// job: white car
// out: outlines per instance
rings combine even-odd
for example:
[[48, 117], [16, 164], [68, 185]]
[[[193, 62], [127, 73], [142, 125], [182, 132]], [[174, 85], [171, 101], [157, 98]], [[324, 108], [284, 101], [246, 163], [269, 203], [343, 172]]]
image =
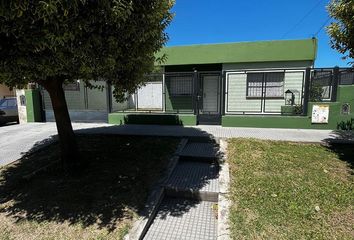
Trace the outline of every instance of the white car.
[[4, 124], [10, 122], [15, 122], [19, 123], [18, 112], [17, 103], [17, 99], [14, 97], [10, 97], [8, 98], [4, 98], [0, 100], [0, 124]]

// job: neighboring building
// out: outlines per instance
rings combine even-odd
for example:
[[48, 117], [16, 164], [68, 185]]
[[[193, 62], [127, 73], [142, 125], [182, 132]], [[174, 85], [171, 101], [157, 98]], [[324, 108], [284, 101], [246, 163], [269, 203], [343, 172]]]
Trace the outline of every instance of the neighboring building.
[[[124, 103], [116, 103], [112, 95], [112, 89], [103, 82], [97, 83], [106, 86], [104, 91], [89, 89], [80, 82], [66, 86], [66, 95], [72, 121], [106, 121], [117, 124], [132, 123], [175, 124], [191, 125], [202, 124], [217, 124], [225, 126], [258, 127], [315, 128], [327, 128], [334, 129], [340, 121], [354, 116], [351, 112], [340, 117], [341, 98], [350, 105], [354, 105], [354, 99], [351, 94], [354, 82], [354, 73], [349, 69], [313, 69], [317, 51], [317, 39], [312, 39], [299, 40], [249, 42], [166, 47], [160, 52], [158, 56], [166, 55], [167, 59], [161, 66], [161, 72], [147, 76], [146, 85], [142, 87]], [[310, 113], [313, 105], [310, 101], [316, 89], [320, 92], [320, 101], [327, 101], [330, 106], [330, 121], [326, 124], [312, 124]], [[48, 94], [43, 90], [43, 104], [47, 121], [54, 120], [52, 108]], [[346, 86], [337, 86], [343, 82], [339, 78], [346, 79]]]
[[0, 84], [0, 99], [7, 97], [12, 97], [16, 96], [14, 91], [9, 89], [7, 86]]

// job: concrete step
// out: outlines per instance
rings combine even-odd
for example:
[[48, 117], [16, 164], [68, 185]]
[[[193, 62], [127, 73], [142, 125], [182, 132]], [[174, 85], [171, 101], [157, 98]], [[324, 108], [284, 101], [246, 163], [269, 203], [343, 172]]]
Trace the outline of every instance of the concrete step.
[[198, 162], [180, 161], [177, 165], [169, 178], [165, 183], [165, 187], [170, 188], [188, 190], [198, 191], [219, 192], [219, 185], [218, 181], [219, 173], [219, 167], [217, 163], [212, 164], [208, 163]]
[[164, 186], [166, 195], [168, 196], [189, 198], [198, 200], [218, 202], [219, 182], [218, 178], [219, 176], [219, 168], [217, 164], [212, 164], [208, 163], [198, 162], [181, 161], [177, 165], [169, 178]]
[[204, 192], [199, 191], [195, 191], [191, 190], [180, 189], [166, 188], [165, 191], [165, 195], [169, 197], [181, 198], [193, 200], [204, 201], [212, 202], [217, 203], [219, 199], [219, 197], [218, 199], [219, 194], [215, 192], [202, 191]]
[[180, 154], [180, 160], [195, 161], [214, 162], [217, 160], [218, 156], [218, 147], [215, 143], [209, 142], [188, 142], [187, 144]]
[[165, 198], [162, 202], [155, 218], [143, 239], [148, 240], [217, 240], [217, 212], [215, 203], [202, 201], [203, 202], [177, 198]]

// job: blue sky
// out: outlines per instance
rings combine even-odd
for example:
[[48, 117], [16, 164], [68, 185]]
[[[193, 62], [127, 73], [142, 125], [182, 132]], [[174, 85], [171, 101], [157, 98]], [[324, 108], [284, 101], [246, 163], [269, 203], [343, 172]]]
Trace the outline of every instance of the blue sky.
[[[247, 41], [292, 39], [300, 39], [313, 37], [329, 19], [326, 9], [329, 0], [230, 0], [177, 0], [173, 10], [175, 17], [173, 21], [167, 30], [170, 38], [167, 46], [186, 45], [192, 44], [234, 42]], [[337, 66], [348, 67], [348, 60], [342, 60], [341, 55], [331, 48], [329, 42], [330, 40], [324, 28], [318, 34], [319, 46], [316, 67], [330, 67]]]

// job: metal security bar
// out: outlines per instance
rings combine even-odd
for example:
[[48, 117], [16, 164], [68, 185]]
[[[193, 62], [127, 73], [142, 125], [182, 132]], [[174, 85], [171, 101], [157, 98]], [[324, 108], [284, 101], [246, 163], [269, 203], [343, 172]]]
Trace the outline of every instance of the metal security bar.
[[335, 83], [333, 79], [334, 79], [334, 73], [333, 69], [313, 69], [311, 73], [311, 79], [310, 96], [309, 100], [312, 102], [329, 101], [331, 101], [333, 92], [333, 87]]
[[[271, 69], [267, 70], [227, 71], [225, 75], [226, 80], [225, 81], [226, 88], [225, 95], [225, 114], [243, 115], [262, 114], [273, 114], [296, 115], [303, 114], [304, 99], [305, 69]], [[290, 95], [290, 99], [287, 99], [288, 95]]]
[[348, 69], [340, 69], [339, 72], [339, 85], [353, 85], [354, 83], [354, 69], [352, 68]]
[[179, 73], [165, 73], [164, 76], [165, 85], [164, 92], [165, 112], [170, 113], [194, 113], [195, 93], [195, 84], [196, 80], [193, 72], [181, 72]]

